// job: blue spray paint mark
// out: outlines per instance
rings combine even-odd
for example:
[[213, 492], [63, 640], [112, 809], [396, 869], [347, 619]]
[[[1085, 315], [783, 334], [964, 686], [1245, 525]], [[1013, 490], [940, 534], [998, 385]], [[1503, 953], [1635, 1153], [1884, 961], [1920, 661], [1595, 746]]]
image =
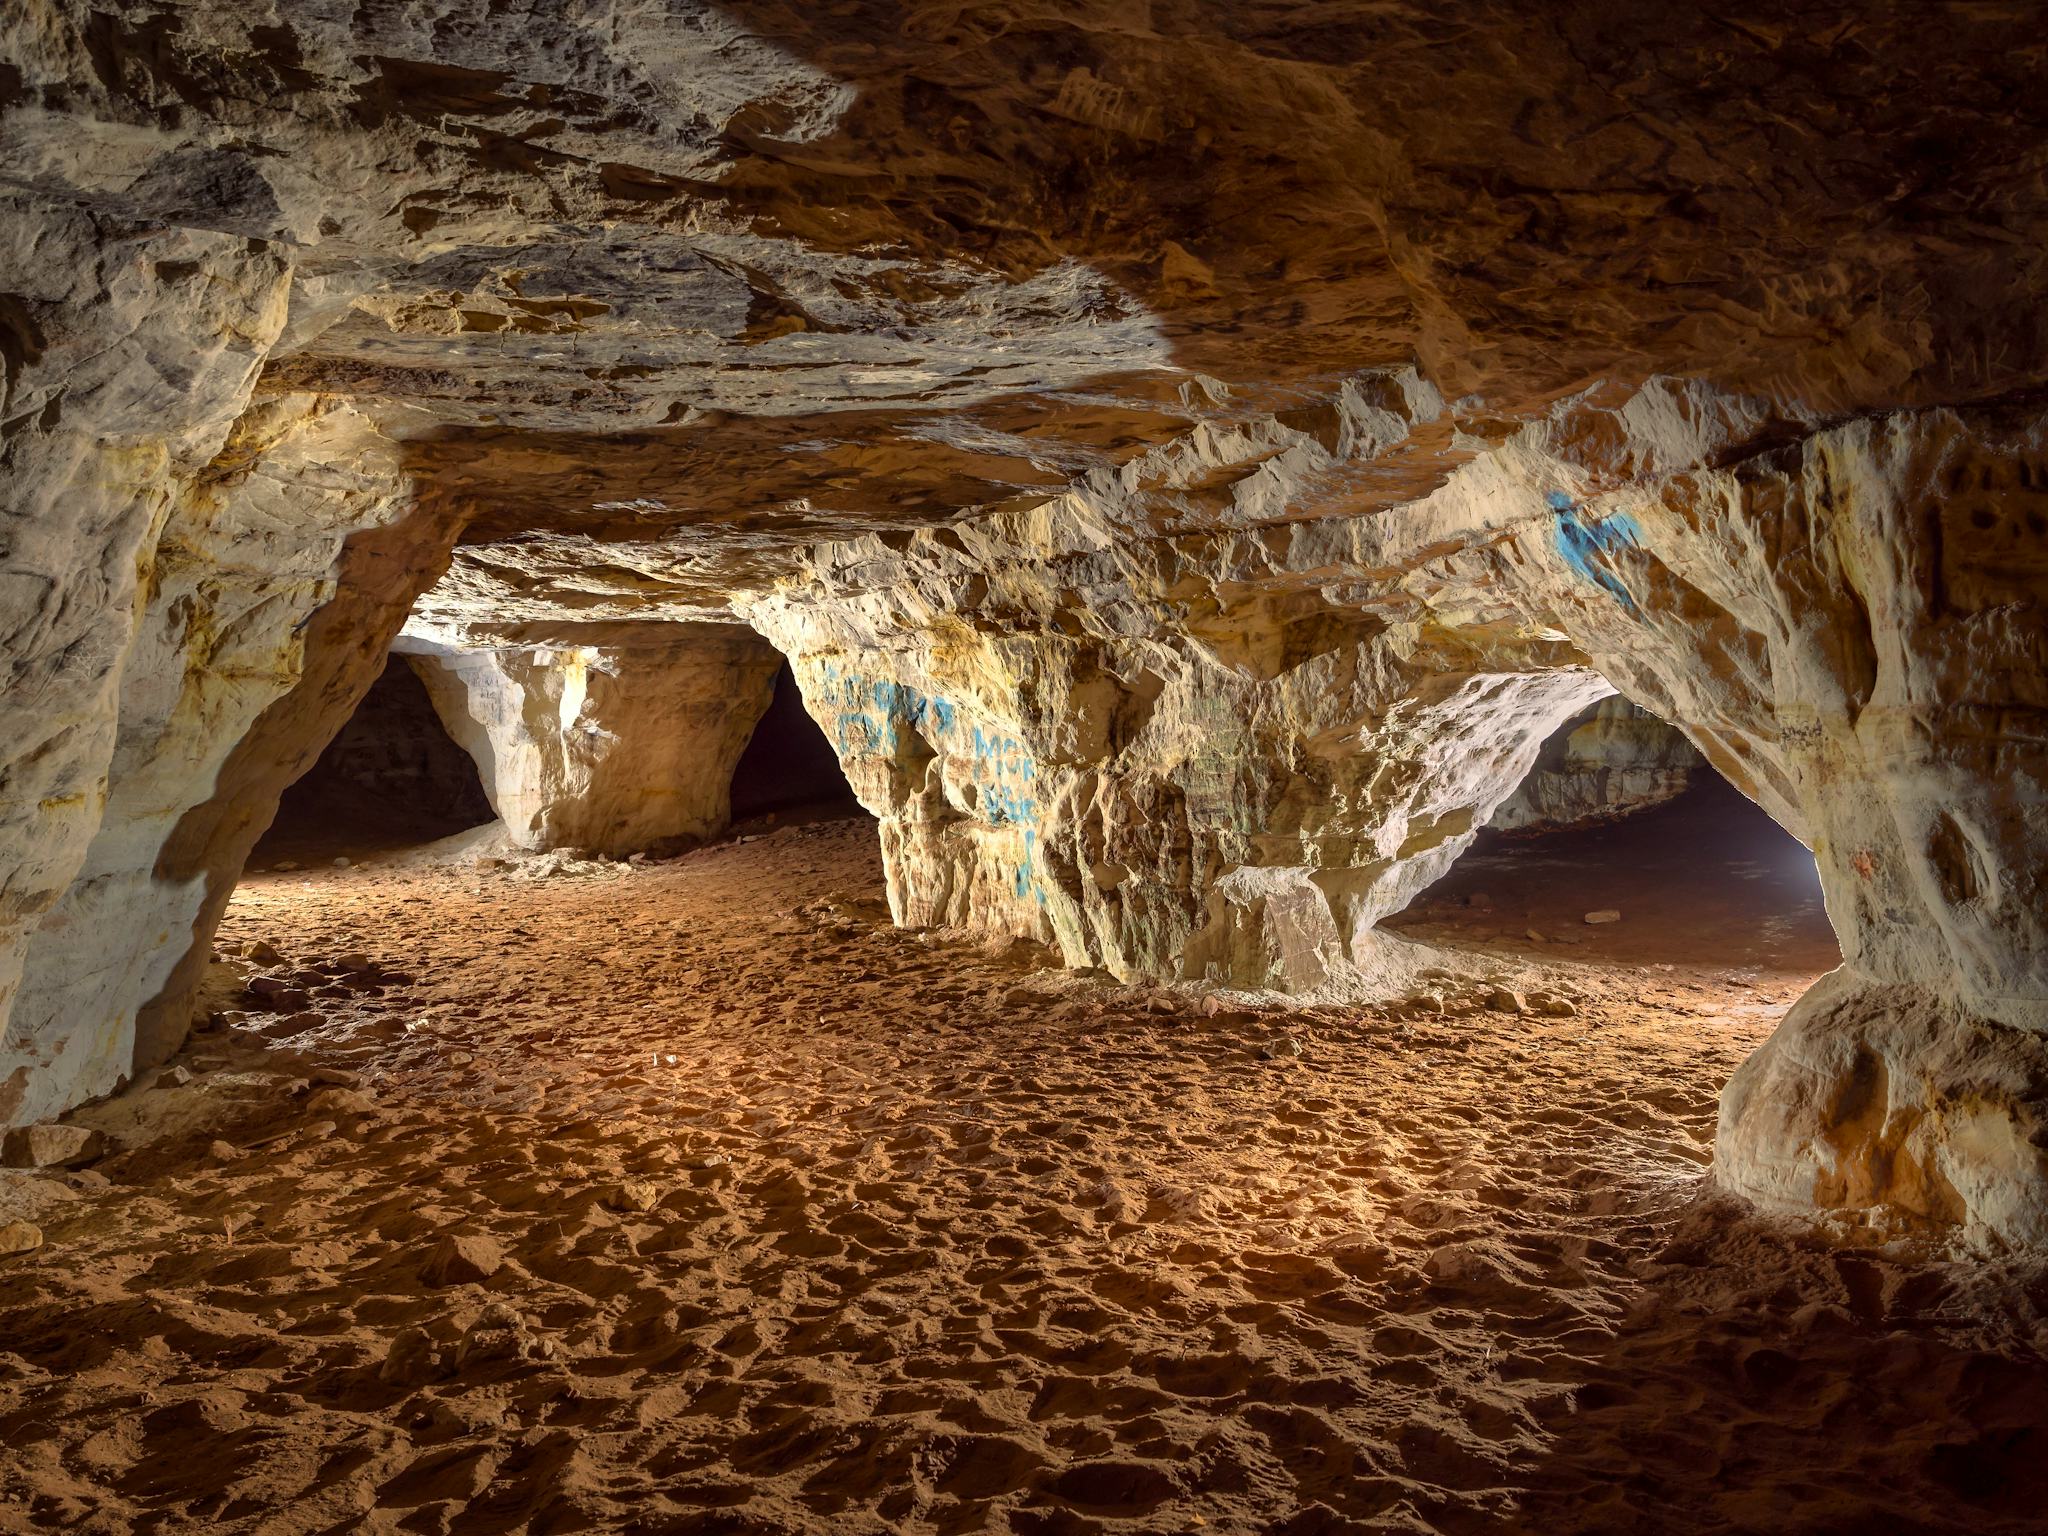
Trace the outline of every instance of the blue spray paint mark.
[[1037, 868], [1038, 808], [1032, 789], [1036, 775], [1036, 762], [1024, 744], [1010, 736], [988, 733], [979, 725], [970, 726], [962, 742], [956, 706], [895, 682], [849, 674], [829, 662], [822, 667], [825, 694], [834, 704], [832, 726], [833, 741], [843, 757], [875, 756], [902, 757], [912, 732], [929, 748], [966, 757], [978, 814], [990, 827], [1014, 826], [1022, 832], [1023, 857], [1012, 873], [1012, 889], [1018, 898], [1034, 897], [1042, 906], [1048, 899]]
[[1640, 529], [1633, 519], [1620, 511], [1601, 518], [1585, 518], [1576, 502], [1565, 492], [1552, 490], [1546, 498], [1554, 516], [1554, 544], [1559, 553], [1575, 573], [1605, 590], [1633, 614], [1637, 606], [1626, 588], [1606, 566], [1612, 557], [1640, 547]]

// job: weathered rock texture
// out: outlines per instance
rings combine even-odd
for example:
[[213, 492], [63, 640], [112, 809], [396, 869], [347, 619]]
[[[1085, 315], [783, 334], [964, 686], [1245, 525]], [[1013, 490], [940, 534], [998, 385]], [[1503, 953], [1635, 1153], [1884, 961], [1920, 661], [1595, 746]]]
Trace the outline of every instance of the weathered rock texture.
[[[0, 452], [7, 490], [0, 912], [0, 1120], [34, 1117], [106, 1087], [175, 1038], [193, 958], [270, 798], [344, 718], [419, 585], [407, 632], [524, 835], [616, 846], [717, 824], [712, 758], [746, 734], [702, 720], [679, 626], [751, 622], [782, 648], [883, 833], [898, 916], [1034, 935], [1113, 971], [1345, 992], [1403, 967], [1376, 929], [1496, 813], [1558, 725], [1611, 689], [1668, 723], [1816, 852], [1846, 964], [1729, 1089], [1718, 1168], [1731, 1186], [1783, 1204], [1884, 1204], [2028, 1241], [2043, 1233], [2044, 795], [2048, 148], [2039, 28], [2017, 8], [1864, 8], [1786, 23], [1783, 6], [1201, 4], [1131, 10], [446, 1], [438, 6], [42, 1], [0, 41]], [[685, 720], [704, 750], [642, 758], [653, 718]], [[753, 663], [719, 660], [745, 715]]]
[[755, 634], [735, 626], [654, 624], [610, 627], [574, 643], [409, 656], [447, 729], [475, 760], [492, 804], [515, 841], [523, 847], [622, 853], [684, 845], [713, 836], [728, 825], [733, 771], [771, 697], [781, 658]]
[[412, 666], [401, 656], [393, 655], [348, 720], [311, 769], [284, 793], [277, 824], [301, 830], [339, 821], [332, 829], [374, 830], [381, 822], [406, 835], [433, 828], [452, 830], [487, 823], [495, 816], [472, 759], [448, 734]]
[[1541, 747], [1531, 774], [1491, 816], [1488, 825], [1499, 830], [1522, 830], [1582, 824], [1612, 819], [1662, 804], [1685, 792], [1705, 762], [1681, 733], [1620, 697], [1605, 700], [1559, 728]]

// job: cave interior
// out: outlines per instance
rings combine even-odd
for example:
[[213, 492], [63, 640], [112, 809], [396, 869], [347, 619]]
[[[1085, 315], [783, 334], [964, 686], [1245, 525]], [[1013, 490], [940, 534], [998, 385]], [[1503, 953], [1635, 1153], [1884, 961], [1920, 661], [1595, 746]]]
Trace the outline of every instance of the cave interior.
[[0, 478], [0, 1531], [495, 1532], [2041, 1532], [2048, 1491], [2048, 103], [2048, 40], [2031, 5], [1223, 3], [1062, 6], [489, 0], [43, 0], [0, 24]]

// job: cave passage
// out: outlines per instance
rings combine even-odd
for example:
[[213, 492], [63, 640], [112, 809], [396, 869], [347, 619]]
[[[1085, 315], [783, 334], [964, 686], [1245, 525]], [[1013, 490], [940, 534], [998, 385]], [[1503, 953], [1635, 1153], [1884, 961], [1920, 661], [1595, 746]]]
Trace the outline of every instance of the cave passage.
[[1811, 853], [1689, 749], [1676, 731], [1618, 699], [1609, 699], [1566, 722], [1546, 744], [1534, 770], [1445, 875], [1385, 927], [1441, 945], [1613, 964], [1696, 968], [1751, 983], [1759, 976], [1811, 979], [1839, 963], [1839, 943], [1827, 919], [1818, 870]]
[[250, 857], [252, 870], [276, 863], [390, 851], [426, 844], [494, 821], [495, 815], [472, 757], [449, 736], [414, 670], [401, 655], [393, 654], [350, 718], [310, 768], [281, 797], [276, 817]]
[[0, 47], [0, 1536], [539, 1536], [1511, 1536], [2048, 1533], [2048, 137], [2039, 5], [1541, 4], [1027, 5], [32, 0]]
[[841, 815], [862, 815], [831, 742], [807, 711], [791, 668], [785, 660], [777, 670], [772, 701], [753, 731], [732, 775], [731, 808], [734, 821], [793, 811], [816, 810]]

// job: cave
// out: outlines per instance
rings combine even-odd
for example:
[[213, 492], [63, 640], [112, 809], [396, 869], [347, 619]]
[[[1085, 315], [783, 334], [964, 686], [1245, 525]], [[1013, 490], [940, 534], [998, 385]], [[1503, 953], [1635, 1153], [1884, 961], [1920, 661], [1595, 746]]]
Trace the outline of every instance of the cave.
[[790, 814], [831, 813], [856, 817], [862, 813], [830, 741], [806, 709], [792, 670], [785, 660], [776, 670], [772, 697], [734, 767], [730, 793], [731, 813], [737, 823], [759, 818], [771, 820]]
[[0, 1530], [809, 1532], [2038, 1532], [2048, 1473], [2048, 181], [2039, 28], [2022, 7], [1351, 6], [1114, 8], [481, 4], [47, 4], [0, 33], [0, 720]]
[[308, 770], [281, 794], [275, 819], [251, 852], [250, 868], [337, 858], [354, 860], [368, 854], [423, 845], [491, 823], [496, 816], [474, 761], [450, 736], [413, 669], [402, 656], [391, 656], [350, 716]]
[[1485, 955], [1505, 950], [1570, 966], [1582, 961], [1631, 969], [1642, 986], [1676, 978], [1693, 984], [1709, 1009], [1739, 1009], [1761, 991], [1795, 997], [1841, 963], [1841, 949], [1826, 914], [1823, 885], [1812, 853], [1712, 768], [1678, 731], [1616, 695], [1572, 715], [1544, 741], [1532, 769], [1445, 874], [1386, 924], [1392, 933]]

